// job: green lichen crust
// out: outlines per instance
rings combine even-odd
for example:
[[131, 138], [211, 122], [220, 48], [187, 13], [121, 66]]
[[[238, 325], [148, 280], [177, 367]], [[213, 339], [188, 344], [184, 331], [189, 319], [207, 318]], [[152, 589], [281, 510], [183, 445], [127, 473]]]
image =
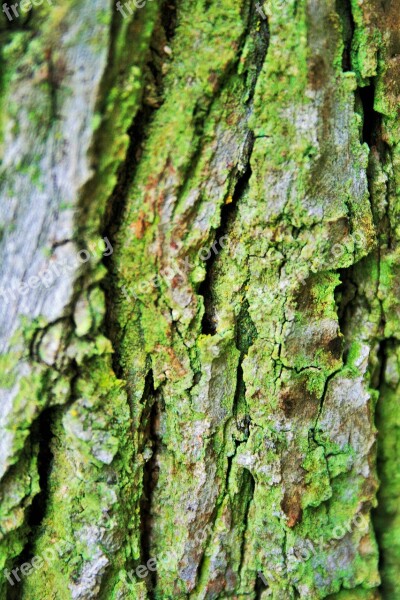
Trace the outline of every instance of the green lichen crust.
[[[250, 103], [250, 120], [244, 120], [251, 142], [231, 164], [230, 176], [221, 175], [221, 160], [216, 162], [226, 111], [231, 122], [229, 96], [235, 75], [229, 68], [210, 111], [200, 66], [189, 80], [190, 89], [183, 95], [180, 89], [186, 42], [189, 48], [202, 38], [202, 13], [196, 20], [196, 31], [192, 33], [185, 19], [184, 5], [172, 51], [182, 59], [171, 67], [174, 88], [166, 86], [166, 100], [155, 118], [128, 201], [126, 233], [120, 234], [115, 266], [122, 299], [118, 313], [122, 364], [132, 384], [132, 397], [143, 403], [138, 382], [151, 370], [155, 388], [146, 401], [158, 404], [154, 444], [158, 453], [150, 470], [156, 471], [150, 506], [150, 556], [160, 556], [154, 593], [157, 598], [181, 597], [206, 598], [250, 595], [262, 570], [273, 598], [322, 598], [352, 590], [357, 597], [375, 597], [379, 583], [378, 552], [370, 516], [376, 495], [374, 410], [378, 395], [375, 373], [381, 361], [377, 347], [382, 338], [380, 304], [375, 298], [380, 276], [375, 255], [380, 236], [368, 186], [370, 151], [367, 140], [362, 139], [364, 115], [358, 89], [366, 84], [377, 61], [377, 44], [383, 41], [378, 31], [374, 33], [375, 44], [366, 36], [363, 13], [354, 7], [355, 32], [352, 46], [348, 36], [351, 8], [326, 2], [313, 6], [288, 2], [263, 6], [269, 21], [269, 48]], [[229, 240], [212, 265], [204, 287], [197, 287], [205, 278], [203, 259], [217, 238], [221, 203], [230, 204], [233, 196], [237, 205], [225, 220], [223, 231]], [[202, 151], [195, 154], [199, 142], [187, 119], [200, 95], [204, 108]], [[251, 173], [235, 196], [229, 178], [238, 179], [250, 154]], [[353, 272], [356, 281], [360, 270], [366, 289], [350, 299]], [[237, 72], [243, 79], [247, 57], [257, 49], [244, 46]], [[218, 80], [222, 51], [213, 65], [213, 82]], [[211, 46], [199, 43], [199, 63]], [[218, 12], [215, 8], [212, 32], [217, 28]], [[236, 387], [232, 387], [232, 372], [237, 369]], [[218, 131], [214, 126], [214, 109], [218, 115]], [[228, 34], [220, 32], [219, 40], [228, 40]], [[204, 291], [205, 310], [198, 293]], [[225, 22], [231, 13], [227, 2]], [[217, 105], [221, 96], [224, 110]], [[175, 114], [170, 107], [181, 106]]]
[[[176, 6], [149, 1], [126, 21], [111, 8], [98, 14], [108, 32], [109, 49], [91, 127], [92, 174], [78, 194], [75, 242], [93, 248], [105, 227], [115, 248], [106, 273], [98, 248], [91, 263], [77, 273], [69, 309], [50, 324], [41, 316], [19, 329], [12, 352], [1, 358], [3, 386], [15, 385], [15, 367], [24, 359], [31, 368], [15, 400], [15, 448], [2, 484], [2, 566], [10, 568], [62, 541], [63, 549], [50, 564], [23, 579], [16, 592], [19, 598], [181, 599], [241, 598], [371, 600], [395, 598], [399, 587], [398, 434], [399, 347], [398, 238], [398, 18], [395, 8], [383, 10], [378, 2], [269, 0], [262, 5], [264, 16], [245, 0], [181, 0]], [[77, 5], [62, 5], [56, 12], [40, 15], [44, 41], [27, 43], [27, 56], [43, 53], [57, 19], [69, 20]], [[46, 458], [38, 429], [48, 423], [52, 434]], [[136, 568], [154, 556], [157, 570], [142, 578]], [[51, 460], [47, 482], [42, 469], [44, 460]], [[29, 508], [42, 511], [37, 524]]]
[[[292, 598], [296, 589], [304, 597], [323, 597], [344, 587], [370, 588], [378, 584], [376, 543], [369, 523], [369, 510], [375, 498], [373, 394], [363, 346], [355, 341], [345, 360], [334, 292], [340, 283], [338, 269], [346, 269], [372, 250], [376, 238], [367, 187], [368, 146], [360, 143], [361, 119], [355, 108], [356, 75], [342, 70], [343, 27], [333, 4], [308, 12], [305, 5], [269, 6], [270, 47], [257, 81], [250, 123], [244, 120], [253, 147], [251, 156], [251, 176], [238, 200], [236, 212], [225, 225], [230, 248], [223, 248], [212, 267], [209, 292], [213, 298], [204, 318], [198, 283], [205, 278], [199, 250], [212, 248], [221, 203], [231, 203], [233, 193], [229, 179], [238, 179], [252, 148], [243, 147], [242, 155], [230, 158], [231, 172], [224, 176], [222, 160], [215, 161], [223, 139], [224, 113], [231, 114], [230, 94], [236, 78], [245, 82], [246, 60], [256, 48], [244, 45], [236, 74], [228, 64], [238, 21], [229, 3], [207, 14], [206, 32], [213, 14], [213, 36], [218, 24], [218, 10], [224, 11], [226, 29], [218, 31], [218, 42], [226, 44], [212, 63], [212, 75], [203, 69], [202, 52], [208, 55], [214, 46], [201, 43], [203, 13], [197, 17], [193, 33], [185, 20], [184, 7], [171, 53], [181, 57], [170, 75], [174, 88], [166, 82], [166, 101], [156, 115], [128, 201], [126, 233], [121, 233], [115, 262], [122, 291], [119, 323], [121, 359], [135, 398], [139, 375], [143, 377], [150, 364], [142, 359], [145, 351], [149, 357], [155, 392], [148, 399], [159, 404], [159, 429], [156, 431], [158, 476], [152, 494], [150, 556], [170, 553], [169, 561], [160, 561], [155, 597], [217, 597], [220, 594], [248, 594], [254, 588], [257, 570], [264, 570], [272, 593]], [[184, 95], [180, 90], [187, 49], [199, 43], [199, 64]], [[195, 123], [191, 127], [187, 117], [201, 100], [206, 119], [202, 123], [203, 146], [197, 156]], [[323, 536], [323, 549], [306, 562], [295, 558], [307, 541], [314, 543]], [[209, 110], [208, 85], [226, 71], [220, 91]], [[349, 429], [349, 412], [358, 425], [352, 442]], [[361, 529], [351, 524], [366, 514], [367, 528]], [[320, 39], [325, 21], [331, 24], [330, 37]], [[211, 530], [200, 544], [196, 537], [208, 524]], [[339, 259], [331, 246], [346, 246]]]

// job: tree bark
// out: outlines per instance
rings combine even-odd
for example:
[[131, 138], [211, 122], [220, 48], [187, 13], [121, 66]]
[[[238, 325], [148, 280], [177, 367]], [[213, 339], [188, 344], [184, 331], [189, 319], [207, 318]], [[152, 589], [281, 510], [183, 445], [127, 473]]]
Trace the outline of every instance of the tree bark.
[[397, 221], [400, 209], [400, 1], [267, 0], [263, 5], [242, 0], [149, 0], [121, 9], [106, 0], [46, 2], [10, 22], [4, 14], [1, 30], [2, 50], [0, 338], [0, 478], [0, 597], [9, 599], [207, 599], [244, 598], [366, 600], [400, 598], [400, 481], [396, 471], [400, 444], [400, 231]]

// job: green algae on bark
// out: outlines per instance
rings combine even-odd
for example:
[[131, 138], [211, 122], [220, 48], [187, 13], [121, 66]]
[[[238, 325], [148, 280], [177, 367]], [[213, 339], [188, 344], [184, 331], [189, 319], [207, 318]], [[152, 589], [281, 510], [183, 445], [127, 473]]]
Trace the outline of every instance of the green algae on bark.
[[[88, 127], [88, 176], [76, 193], [74, 241], [91, 248], [105, 228], [115, 249], [106, 269], [99, 265], [101, 255], [75, 275], [69, 304], [52, 320], [41, 315], [18, 330], [16, 347], [1, 359], [6, 387], [16, 382], [14, 366], [24, 358], [30, 369], [15, 398], [16, 446], [2, 484], [2, 494], [16, 503], [2, 503], [3, 563], [10, 569], [62, 539], [68, 546], [52, 563], [23, 580], [17, 593], [22, 598], [277, 598], [391, 599], [398, 589], [398, 482], [393, 473], [397, 456], [398, 222], [398, 18], [393, 7], [383, 10], [377, 2], [273, 0], [264, 3], [265, 20], [248, 2], [183, 0], [174, 5], [148, 2], [126, 21], [106, 6], [97, 7], [104, 37], [93, 42], [102, 71]], [[47, 51], [79, 6], [65, 3], [43, 18], [44, 37], [27, 42], [25, 63], [50, 55], [50, 71], [63, 57]], [[46, 77], [52, 92], [37, 114], [44, 137], [61, 135], [56, 113], [77, 93]], [[143, 579], [135, 569], [155, 556], [158, 570]], [[378, 404], [379, 495], [377, 499], [375, 408]], [[50, 435], [37, 434], [40, 416], [48, 418]], [[36, 496], [41, 514], [37, 524], [29, 507]], [[31, 176], [34, 183], [44, 176], [22, 168], [19, 177]]]

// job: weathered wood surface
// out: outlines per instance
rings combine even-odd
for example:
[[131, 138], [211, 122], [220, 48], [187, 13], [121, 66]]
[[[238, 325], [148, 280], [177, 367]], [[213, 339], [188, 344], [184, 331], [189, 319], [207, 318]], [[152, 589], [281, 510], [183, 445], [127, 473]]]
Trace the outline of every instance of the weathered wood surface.
[[393, 599], [398, 596], [400, 557], [400, 486], [397, 475], [400, 365], [399, 230], [399, 122], [400, 6], [398, 0], [353, 2], [278, 0], [255, 6], [242, 0], [159, 2], [149, 0], [125, 19], [111, 4], [99, 0], [41, 5], [28, 21], [5, 22], [1, 32], [3, 46], [0, 310], [1, 327], [0, 484], [1, 569], [13, 570], [61, 542], [56, 558], [10, 585], [3, 575], [1, 597], [28, 599], [275, 598]]

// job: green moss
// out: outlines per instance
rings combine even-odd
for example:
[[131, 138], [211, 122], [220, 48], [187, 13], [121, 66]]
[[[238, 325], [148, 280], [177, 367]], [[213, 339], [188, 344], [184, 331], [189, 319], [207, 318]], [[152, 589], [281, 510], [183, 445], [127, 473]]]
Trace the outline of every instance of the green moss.
[[[342, 72], [343, 26], [329, 4], [311, 12], [303, 1], [273, 2], [264, 8], [269, 15], [270, 47], [265, 61], [262, 28], [249, 21], [244, 2], [225, 0], [219, 3], [185, 2], [178, 8], [178, 31], [167, 52], [156, 4], [149, 3], [130, 21], [117, 25], [96, 118], [96, 174], [82, 192], [82, 217], [77, 239], [85, 239], [95, 255], [91, 269], [83, 275], [72, 328], [64, 322], [48, 329], [46, 323], [27, 324], [27, 337], [44, 363], [21, 386], [15, 409], [23, 414], [13, 468], [21, 468], [31, 421], [46, 407], [56, 405], [51, 448], [54, 457], [44, 521], [34, 535], [33, 551], [39, 555], [57, 539], [72, 545], [45, 570], [35, 572], [23, 585], [22, 598], [70, 597], [71, 589], [95, 555], [104, 560], [101, 594], [108, 598], [147, 598], [146, 583], [136, 578], [128, 589], [121, 579], [143, 559], [142, 520], [151, 518], [150, 555], [171, 558], [158, 563], [154, 598], [247, 596], [254, 587], [257, 569], [266, 573], [272, 597], [369, 598], [368, 589], [378, 587], [377, 551], [373, 534], [354, 526], [356, 516], [375, 502], [373, 419], [377, 359], [364, 353], [377, 343], [383, 308], [386, 336], [397, 337], [397, 250], [386, 251], [379, 262], [373, 252], [380, 226], [369, 199], [366, 175], [368, 147], [360, 142], [362, 120], [355, 107], [355, 88], [377, 72], [378, 29], [367, 27], [361, 5], [352, 4], [356, 27], [352, 50], [353, 72]], [[163, 101], [147, 124], [142, 146], [136, 143], [132, 180], [113, 192], [130, 140], [127, 132], [146, 98], [146, 62], [155, 43], [165, 77]], [[126, 202], [112, 260], [112, 329], [123, 381], [113, 373], [111, 342], [103, 335], [105, 303], [100, 285], [106, 273], [96, 243], [109, 199]], [[395, 398], [398, 375], [392, 359], [385, 416], [388, 434], [382, 454], [385, 464], [382, 498], [395, 533], [397, 480], [388, 482], [397, 448]], [[255, 135], [250, 177], [223, 229], [229, 241], [210, 265], [203, 260], [221, 223], [221, 208], [237, 201], [235, 190], [249, 160], [249, 127]], [[338, 270], [351, 268], [357, 290], [340, 325], [335, 294], [342, 278], [344, 284], [340, 307], [346, 306], [349, 283]], [[11, 559], [20, 552], [26, 531], [24, 512], [20, 510], [8, 536]], [[394, 587], [397, 552], [393, 532], [382, 539], [389, 557], [384, 578]], [[159, 473], [152, 490], [150, 516], [143, 510], [147, 472], [156, 464]], [[360, 390], [349, 411], [339, 386]], [[42, 52], [42, 40], [31, 40], [30, 57]], [[53, 345], [60, 347], [53, 375], [49, 351]], [[37, 483], [19, 492], [18, 501], [37, 492]], [[384, 192], [381, 168], [379, 185], [371, 187], [372, 194]], [[196, 544], [194, 535], [207, 529], [207, 536]], [[98, 18], [107, 26], [110, 18], [103, 10]], [[308, 546], [308, 559], [295, 559]], [[385, 105], [380, 90], [375, 106]], [[372, 436], [367, 449], [359, 441]], [[34, 460], [28, 470], [38, 477]], [[6, 371], [14, 359], [3, 358]], [[158, 102], [158, 89], [149, 98]]]

